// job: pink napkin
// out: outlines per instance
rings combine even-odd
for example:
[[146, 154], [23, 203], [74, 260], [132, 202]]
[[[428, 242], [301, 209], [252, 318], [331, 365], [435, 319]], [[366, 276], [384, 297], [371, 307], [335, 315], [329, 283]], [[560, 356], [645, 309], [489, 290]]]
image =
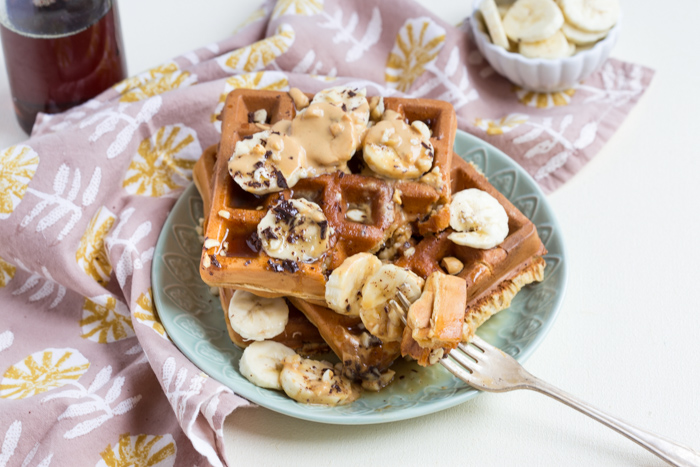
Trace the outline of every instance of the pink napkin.
[[417, 5], [400, 0], [281, 0], [266, 2], [236, 35], [186, 54], [125, 81], [83, 105], [58, 116], [40, 115], [31, 139], [0, 152], [0, 465], [127, 465], [127, 459], [157, 466], [229, 464], [224, 455], [222, 429], [224, 417], [248, 402], [202, 372], [185, 358], [169, 339], [152, 304], [150, 268], [158, 233], [177, 197], [190, 182], [192, 166], [204, 148], [219, 141], [221, 127], [218, 118], [227, 92], [240, 87], [281, 90], [297, 87], [312, 92], [338, 84], [367, 88], [369, 95], [408, 95], [448, 100], [457, 110], [459, 127], [499, 147], [521, 164], [547, 190], [553, 190], [577, 172], [608, 140], [648, 86], [654, 72], [637, 65], [610, 59], [596, 75], [567, 93], [536, 94], [517, 89], [493, 71], [463, 31], [441, 21]]

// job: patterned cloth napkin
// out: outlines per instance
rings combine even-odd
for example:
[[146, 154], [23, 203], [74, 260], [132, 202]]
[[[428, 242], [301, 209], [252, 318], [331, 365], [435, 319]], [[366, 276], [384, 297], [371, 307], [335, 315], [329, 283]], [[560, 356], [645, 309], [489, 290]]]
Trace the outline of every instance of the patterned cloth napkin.
[[57, 116], [40, 115], [30, 140], [0, 151], [0, 441], [0, 466], [95, 465], [225, 465], [222, 430], [224, 418], [247, 402], [196, 368], [170, 341], [152, 304], [150, 269], [158, 233], [177, 197], [190, 182], [192, 166], [206, 147], [219, 141], [221, 128], [219, 116], [227, 93], [236, 88], [287, 90], [293, 86], [312, 92], [338, 84], [367, 88], [368, 94], [405, 95], [451, 101], [457, 111], [459, 127], [499, 147], [519, 163], [549, 192], [575, 174], [609, 139], [650, 83], [653, 71], [640, 66], [611, 59], [588, 81], [566, 92], [539, 94], [516, 88], [493, 71], [462, 29], [447, 24], [415, 4], [399, 0], [269, 0], [232, 37], [188, 53], [120, 83], [87, 103]]

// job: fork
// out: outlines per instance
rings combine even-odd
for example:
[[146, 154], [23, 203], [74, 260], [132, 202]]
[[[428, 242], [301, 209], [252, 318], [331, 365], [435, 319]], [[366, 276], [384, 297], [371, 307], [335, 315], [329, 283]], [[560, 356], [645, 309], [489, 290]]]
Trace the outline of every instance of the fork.
[[[617, 418], [613, 417], [532, 375], [521, 366], [514, 358], [475, 335], [468, 344], [460, 344], [439, 361], [452, 374], [475, 389], [492, 392], [505, 392], [520, 389], [527, 389], [539, 392], [557, 400], [602, 423], [630, 439], [672, 465], [686, 467], [700, 467], [700, 453], [690, 448], [663, 437], [633, 426]], [[398, 292], [395, 300], [389, 302], [400, 311], [401, 320], [406, 324], [406, 315], [411, 304], [402, 293]]]

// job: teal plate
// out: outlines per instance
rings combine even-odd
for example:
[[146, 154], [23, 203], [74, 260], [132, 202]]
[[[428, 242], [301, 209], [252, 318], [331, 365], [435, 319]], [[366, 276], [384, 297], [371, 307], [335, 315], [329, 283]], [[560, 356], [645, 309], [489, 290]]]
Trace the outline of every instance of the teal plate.
[[[182, 194], [165, 223], [157, 244], [153, 262], [152, 279], [155, 304], [164, 326], [174, 343], [198, 367], [245, 398], [271, 410], [301, 419], [334, 424], [370, 424], [397, 421], [433, 413], [457, 405], [475, 396], [479, 393], [454, 377], [438, 364], [426, 369], [403, 361], [397, 363], [395, 381], [379, 393], [364, 392], [360, 399], [346, 406], [334, 407], [311, 406], [295, 402], [281, 392], [260, 388], [247, 381], [238, 371], [238, 364], [242, 351], [230, 341], [218, 297], [211, 295], [209, 287], [202, 282], [198, 272], [201, 248], [195, 228], [203, 213], [202, 200], [192, 184]], [[501, 151], [472, 135], [458, 130], [454, 146], [455, 153], [480, 167], [492, 184], [529, 218], [533, 221], [547, 249], [545, 274], [542, 282], [525, 287], [514, 299], [509, 309], [500, 312], [479, 328], [478, 335], [523, 362], [533, 352], [551, 327], [563, 299], [567, 274], [564, 248], [560, 229], [543, 192], [526, 172]]]

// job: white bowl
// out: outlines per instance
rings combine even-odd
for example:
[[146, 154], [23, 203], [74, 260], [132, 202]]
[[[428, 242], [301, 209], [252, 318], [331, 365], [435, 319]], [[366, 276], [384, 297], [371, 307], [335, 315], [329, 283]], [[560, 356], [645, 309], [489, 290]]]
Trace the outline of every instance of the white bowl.
[[515, 84], [525, 89], [538, 92], [555, 92], [569, 89], [587, 78], [605, 62], [617, 40], [621, 23], [620, 18], [608, 33], [606, 37], [598, 42], [590, 49], [579, 51], [570, 57], [555, 59], [528, 58], [518, 53], [508, 51], [503, 48], [493, 44], [487, 34], [481, 31], [478, 26], [478, 20], [475, 15], [482, 0], [474, 0], [472, 14], [469, 20], [472, 34], [481, 53], [495, 70]]

